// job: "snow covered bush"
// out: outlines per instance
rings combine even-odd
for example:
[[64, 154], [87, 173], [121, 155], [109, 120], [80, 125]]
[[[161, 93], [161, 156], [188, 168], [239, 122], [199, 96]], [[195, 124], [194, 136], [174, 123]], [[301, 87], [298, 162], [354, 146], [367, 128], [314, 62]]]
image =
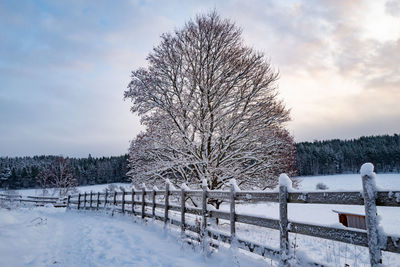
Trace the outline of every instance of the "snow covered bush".
[[272, 188], [276, 185], [278, 175], [283, 172], [293, 176], [295, 162], [293, 139], [284, 127], [284, 123], [289, 120], [289, 111], [277, 97], [277, 85], [278, 73], [273, 70], [268, 60], [264, 54], [244, 45], [240, 30], [232, 21], [221, 19], [216, 12], [205, 15], [200, 15], [186, 23], [183, 28], [161, 36], [161, 42], [147, 57], [148, 67], [138, 69], [132, 72], [132, 78], [124, 97], [131, 100], [133, 104], [131, 110], [139, 115], [146, 129], [132, 141], [129, 152], [129, 175], [135, 184], [139, 185], [143, 182], [157, 184], [163, 183], [167, 177], [176, 185], [184, 183], [198, 187], [203, 179], [207, 180], [208, 189], [220, 189], [227, 185], [230, 179], [235, 178], [241, 188]]
[[317, 184], [316, 185], [316, 190], [326, 190], [330, 188], [325, 184], [321, 182]]

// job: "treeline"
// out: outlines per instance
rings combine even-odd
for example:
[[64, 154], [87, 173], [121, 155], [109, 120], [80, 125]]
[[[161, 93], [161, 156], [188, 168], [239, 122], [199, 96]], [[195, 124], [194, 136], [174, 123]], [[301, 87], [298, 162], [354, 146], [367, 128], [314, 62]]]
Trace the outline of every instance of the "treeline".
[[357, 173], [363, 163], [370, 162], [374, 164], [375, 168], [375, 172], [400, 172], [400, 137], [397, 133], [392, 136], [387, 135], [363, 137], [351, 140], [333, 140], [325, 141], [303, 142], [296, 144], [296, 166], [298, 171], [298, 175], [318, 175], [346, 173]]
[[[87, 158], [67, 158], [68, 161], [72, 168], [73, 175], [79, 185], [88, 185], [119, 182], [127, 182], [129, 181], [126, 175], [127, 169], [127, 155], [112, 157], [108, 157], [94, 158], [90, 156]], [[57, 156], [35, 156], [33, 157], [17, 157], [13, 158], [7, 157], [0, 157], [0, 184], [1, 188], [17, 189], [26, 188], [39, 188], [39, 185], [36, 179], [41, 170], [52, 164]]]
[[[361, 165], [366, 162], [370, 162], [374, 164], [376, 172], [400, 172], [400, 137], [397, 133], [392, 136], [387, 135], [379, 136], [362, 137], [358, 139], [348, 140], [338, 140], [338, 139], [326, 141], [302, 142], [296, 144], [296, 166], [298, 175], [302, 176], [307, 175], [319, 175], [349, 173], [357, 173]], [[90, 156], [86, 158], [67, 158], [73, 170], [73, 176], [77, 179], [78, 185], [88, 185], [119, 182], [130, 182], [129, 178], [126, 176], [128, 155], [113, 157], [94, 158]], [[36, 179], [39, 173], [45, 168], [53, 163], [57, 156], [36, 156], [32, 157], [0, 157], [0, 187], [12, 189], [31, 188], [38, 188], [40, 187]]]

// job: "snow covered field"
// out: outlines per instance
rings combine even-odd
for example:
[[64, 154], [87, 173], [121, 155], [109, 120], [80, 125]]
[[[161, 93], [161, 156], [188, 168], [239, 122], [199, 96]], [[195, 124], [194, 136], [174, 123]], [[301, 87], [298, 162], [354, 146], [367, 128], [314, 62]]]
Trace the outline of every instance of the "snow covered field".
[[[104, 214], [66, 212], [62, 209], [46, 208], [34, 208], [36, 209], [0, 210], [0, 266], [19, 266], [23, 265], [46, 266], [55, 262], [61, 266], [93, 265], [112, 266], [118, 265], [155, 266], [233, 266], [239, 261], [241, 266], [249, 266], [266, 265], [265, 261], [258, 261], [242, 256], [232, 261], [232, 252], [222, 251], [214, 254], [209, 258], [204, 258], [200, 251], [193, 251], [189, 248], [182, 249], [182, 245], [178, 240], [178, 236], [171, 233], [167, 234], [151, 223], [146, 226], [132, 222], [132, 217], [128, 216], [111, 217]], [[327, 264], [329, 266], [343, 266], [348, 263], [352, 266], [368, 266], [369, 262], [367, 248], [305, 236], [290, 234], [290, 238], [292, 249], [296, 248], [298, 255], [305, 254], [314, 261]], [[303, 204], [289, 204], [289, 220], [338, 227], [343, 227], [338, 221], [338, 215], [331, 210], [337, 210], [364, 213], [364, 206]], [[342, 175], [307, 177], [301, 177], [300, 191], [316, 191], [315, 185], [321, 182], [328, 186], [328, 191], [361, 191], [361, 175], [353, 174], [351, 175]], [[278, 231], [245, 225], [237, 223], [237, 233], [239, 237], [255, 241], [275, 248], [279, 247]], [[388, 235], [400, 236], [400, 208], [392, 207], [378, 207], [378, 214], [382, 217], [381, 224]], [[240, 204], [235, 207], [238, 213], [255, 215], [271, 218], [278, 218], [278, 203], [261, 203], [259, 204]], [[378, 174], [376, 183], [380, 190], [400, 190], [400, 174]], [[400, 255], [383, 252], [383, 261], [386, 266], [400, 266]], [[80, 192], [103, 191], [108, 185], [78, 187]], [[220, 230], [229, 232], [229, 225], [221, 219]], [[22, 195], [35, 195], [35, 190], [19, 190]], [[117, 184], [126, 188], [130, 188], [129, 184]], [[224, 204], [221, 209], [229, 209]], [[16, 258], [15, 255], [24, 255]]]
[[[306, 176], [300, 177], [301, 181], [299, 191], [316, 191], [316, 185], [320, 182], [322, 182], [328, 186], [327, 191], [362, 191], [362, 182], [360, 174], [341, 174], [339, 175], [315, 176]], [[387, 173], [383, 174], [376, 174], [376, 183], [378, 190], [400, 190], [400, 173]]]
[[240, 265], [241, 266], [265, 266], [265, 261], [261, 259], [252, 259], [243, 255], [235, 255], [230, 251], [220, 251], [205, 258], [198, 248], [194, 249], [189, 246], [178, 241], [179, 237], [172, 232], [164, 232], [162, 227], [154, 224], [143, 225], [139, 222], [134, 223], [132, 216], [111, 216], [103, 214], [89, 213], [82, 213], [73, 211], [65, 212], [65, 209], [58, 209], [50, 207], [40, 207], [42, 208], [9, 210], [0, 209], [0, 266], [8, 266], [12, 267], [23, 266], [135, 266], [145, 267], [150, 266], [191, 266], [198, 267], [202, 266], [215, 267]]

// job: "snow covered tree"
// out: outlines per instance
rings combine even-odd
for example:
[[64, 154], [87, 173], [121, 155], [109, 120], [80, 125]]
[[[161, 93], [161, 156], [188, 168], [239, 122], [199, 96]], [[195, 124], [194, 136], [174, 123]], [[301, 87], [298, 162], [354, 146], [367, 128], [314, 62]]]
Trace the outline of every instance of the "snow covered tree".
[[48, 192], [48, 188], [51, 187], [51, 182], [53, 175], [52, 170], [51, 172], [50, 168], [43, 168], [36, 177], [36, 182], [40, 187], [42, 191], [42, 195], [45, 196]]
[[77, 186], [77, 181], [74, 177], [72, 168], [68, 160], [62, 157], [56, 157], [51, 167], [52, 177], [52, 183], [56, 190], [57, 189], [60, 197], [65, 195], [72, 190]]
[[7, 166], [0, 170], [0, 186], [5, 189], [9, 188], [8, 187], [9, 179], [10, 178], [12, 173], [10, 167]]
[[68, 159], [59, 156], [54, 158], [53, 162], [41, 170], [37, 177], [36, 181], [41, 187], [43, 191], [43, 196], [49, 187], [53, 188], [55, 193], [58, 193], [59, 197], [64, 196], [69, 192], [75, 189], [77, 185], [77, 181], [73, 174], [73, 170]]
[[138, 135], [131, 143], [128, 175], [132, 177], [134, 183], [140, 184], [144, 181], [156, 184], [163, 181], [167, 177], [176, 184], [183, 182], [198, 186], [204, 178], [211, 189], [222, 189], [233, 177], [245, 188], [262, 188], [276, 186], [277, 172], [287, 172], [293, 170], [294, 154], [283, 153], [294, 149], [293, 142], [284, 127], [284, 123], [289, 120], [289, 112], [277, 98], [277, 85], [278, 73], [274, 71], [264, 54], [244, 45], [239, 28], [229, 20], [221, 19], [217, 13], [213, 12], [205, 15], [200, 15], [186, 23], [183, 28], [161, 36], [161, 42], [147, 57], [148, 67], [138, 69], [132, 72], [132, 78], [124, 97], [132, 100], [133, 105], [131, 111], [141, 116], [141, 121], [146, 127], [146, 131]]

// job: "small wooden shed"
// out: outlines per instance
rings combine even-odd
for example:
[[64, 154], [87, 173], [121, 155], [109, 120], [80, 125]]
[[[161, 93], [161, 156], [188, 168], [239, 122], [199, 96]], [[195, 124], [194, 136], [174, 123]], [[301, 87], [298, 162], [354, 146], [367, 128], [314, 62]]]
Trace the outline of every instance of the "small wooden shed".
[[366, 215], [354, 213], [341, 211], [333, 210], [332, 211], [338, 214], [339, 220], [340, 223], [347, 227], [362, 229], [366, 230], [365, 216]]

